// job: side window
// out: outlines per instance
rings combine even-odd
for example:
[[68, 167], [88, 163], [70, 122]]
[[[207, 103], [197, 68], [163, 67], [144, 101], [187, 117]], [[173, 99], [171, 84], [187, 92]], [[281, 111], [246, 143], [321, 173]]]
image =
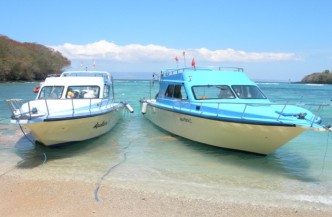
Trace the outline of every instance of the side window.
[[182, 100], [188, 100], [188, 96], [184, 87], [183, 85], [181, 89]]
[[104, 98], [108, 98], [110, 93], [110, 86], [108, 85], [104, 85], [103, 99]]
[[195, 99], [200, 99], [198, 100], [205, 99], [207, 98], [206, 94], [207, 96], [206, 92], [208, 91], [206, 91], [207, 87], [205, 86], [193, 86], [192, 89], [192, 91], [194, 95]]
[[204, 85], [202, 86], [193, 86], [192, 89], [195, 99], [198, 100], [218, 99], [233, 99], [236, 97], [235, 96], [231, 89], [228, 85]]
[[174, 96], [172, 97], [180, 99], [182, 98], [181, 89], [181, 85], [175, 85], [174, 90]]
[[188, 99], [188, 96], [184, 87], [183, 84], [176, 85], [172, 84], [168, 85], [165, 93], [165, 97], [173, 98], [178, 99], [182, 99], [180, 100], [186, 99], [184, 100]]
[[188, 99], [187, 94], [183, 85], [175, 85], [174, 90], [174, 98], [183, 99]]
[[174, 85], [169, 85], [167, 88], [166, 93], [165, 91], [165, 96], [168, 97], [172, 97], [173, 95], [174, 89]]

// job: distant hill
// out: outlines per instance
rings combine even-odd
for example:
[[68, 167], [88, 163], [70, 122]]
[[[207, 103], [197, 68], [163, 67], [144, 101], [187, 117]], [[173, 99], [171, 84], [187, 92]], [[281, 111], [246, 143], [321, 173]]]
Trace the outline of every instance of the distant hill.
[[332, 84], [332, 72], [328, 70], [326, 70], [320, 73], [318, 71], [317, 73], [313, 73], [304, 77], [301, 81], [301, 83], [305, 83], [322, 84]]
[[61, 53], [50, 48], [39, 44], [26, 42], [22, 43], [11, 39], [4, 35], [0, 35], [0, 81], [24, 81], [43, 80], [50, 74], [57, 74], [62, 72], [63, 68], [69, 66], [71, 63], [67, 58], [63, 57]]

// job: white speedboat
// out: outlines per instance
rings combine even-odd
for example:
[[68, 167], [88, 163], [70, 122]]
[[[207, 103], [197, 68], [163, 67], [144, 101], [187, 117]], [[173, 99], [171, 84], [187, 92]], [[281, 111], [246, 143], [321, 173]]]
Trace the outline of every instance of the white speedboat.
[[46, 146], [57, 145], [65, 143], [87, 140], [104, 134], [117, 124], [122, 117], [122, 113], [128, 110], [134, 112], [128, 103], [114, 101], [114, 91], [112, 77], [109, 72], [101, 71], [68, 71], [63, 73], [58, 77], [49, 77], [42, 83], [35, 100], [7, 99], [6, 101], [12, 112], [11, 122], [25, 127], [32, 135], [36, 141]]
[[159, 80], [159, 91], [154, 99], [141, 99], [141, 110], [145, 117], [158, 126], [172, 133], [183, 137], [192, 140], [210, 145], [266, 155], [271, 153], [298, 135], [307, 130], [329, 131], [330, 126], [324, 126], [318, 114], [323, 105], [317, 105], [314, 113], [302, 107], [296, 105], [271, 103], [256, 84], [247, 77], [241, 68], [225, 69], [220, 68], [216, 70], [201, 68], [164, 69], [156, 76]]

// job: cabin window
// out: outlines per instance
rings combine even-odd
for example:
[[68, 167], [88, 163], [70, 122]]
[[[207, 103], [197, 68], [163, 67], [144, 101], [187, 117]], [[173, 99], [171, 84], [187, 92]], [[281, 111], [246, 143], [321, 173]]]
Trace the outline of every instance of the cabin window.
[[174, 85], [172, 84], [168, 86], [166, 92], [165, 91], [165, 96], [168, 97], [179, 99], [188, 99], [188, 98], [187, 94], [183, 85]]
[[175, 85], [174, 90], [174, 96], [172, 97], [183, 100], [187, 100], [188, 98], [186, 91], [183, 85]]
[[172, 97], [173, 95], [174, 89], [174, 85], [168, 85], [167, 89], [165, 93], [165, 96], [168, 97]]
[[38, 98], [41, 99], [57, 99], [61, 98], [64, 88], [63, 86], [44, 86], [41, 90]]
[[226, 85], [206, 85], [202, 86], [193, 86], [192, 89], [195, 99], [199, 100], [210, 99], [232, 99], [236, 98], [230, 87]]
[[233, 85], [232, 88], [238, 97], [242, 99], [266, 99], [266, 97], [257, 86], [251, 85]]
[[218, 86], [214, 86], [218, 89], [219, 89], [218, 99], [231, 99], [235, 98], [235, 96], [230, 87], [226, 85], [222, 85]]
[[108, 98], [110, 93], [110, 86], [108, 85], [104, 85], [103, 99], [104, 98]]
[[98, 98], [99, 96], [100, 87], [95, 85], [93, 86], [69, 86], [66, 93], [66, 98]]

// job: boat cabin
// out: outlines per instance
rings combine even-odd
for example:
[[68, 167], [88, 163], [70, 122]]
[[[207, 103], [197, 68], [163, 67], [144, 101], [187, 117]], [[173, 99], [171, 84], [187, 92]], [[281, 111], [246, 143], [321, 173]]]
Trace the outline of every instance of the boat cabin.
[[217, 101], [228, 101], [232, 100], [238, 102], [252, 100], [266, 101], [268, 103], [269, 101], [256, 84], [252, 81], [239, 69], [235, 71], [226, 71], [207, 69], [193, 69], [167, 69], [161, 72], [160, 77], [160, 88], [156, 98], [158, 101], [166, 99], [171, 100], [185, 100], [201, 102], [204, 101], [208, 102]]
[[99, 98], [112, 98], [112, 94], [111, 85], [113, 85], [111, 76], [108, 72], [100, 71], [72, 71], [68, 72], [63, 72], [60, 77], [48, 77], [45, 81], [41, 87], [37, 96], [37, 99], [66, 99], [70, 98], [75, 99], [82, 99], [86, 98], [90, 99]]

